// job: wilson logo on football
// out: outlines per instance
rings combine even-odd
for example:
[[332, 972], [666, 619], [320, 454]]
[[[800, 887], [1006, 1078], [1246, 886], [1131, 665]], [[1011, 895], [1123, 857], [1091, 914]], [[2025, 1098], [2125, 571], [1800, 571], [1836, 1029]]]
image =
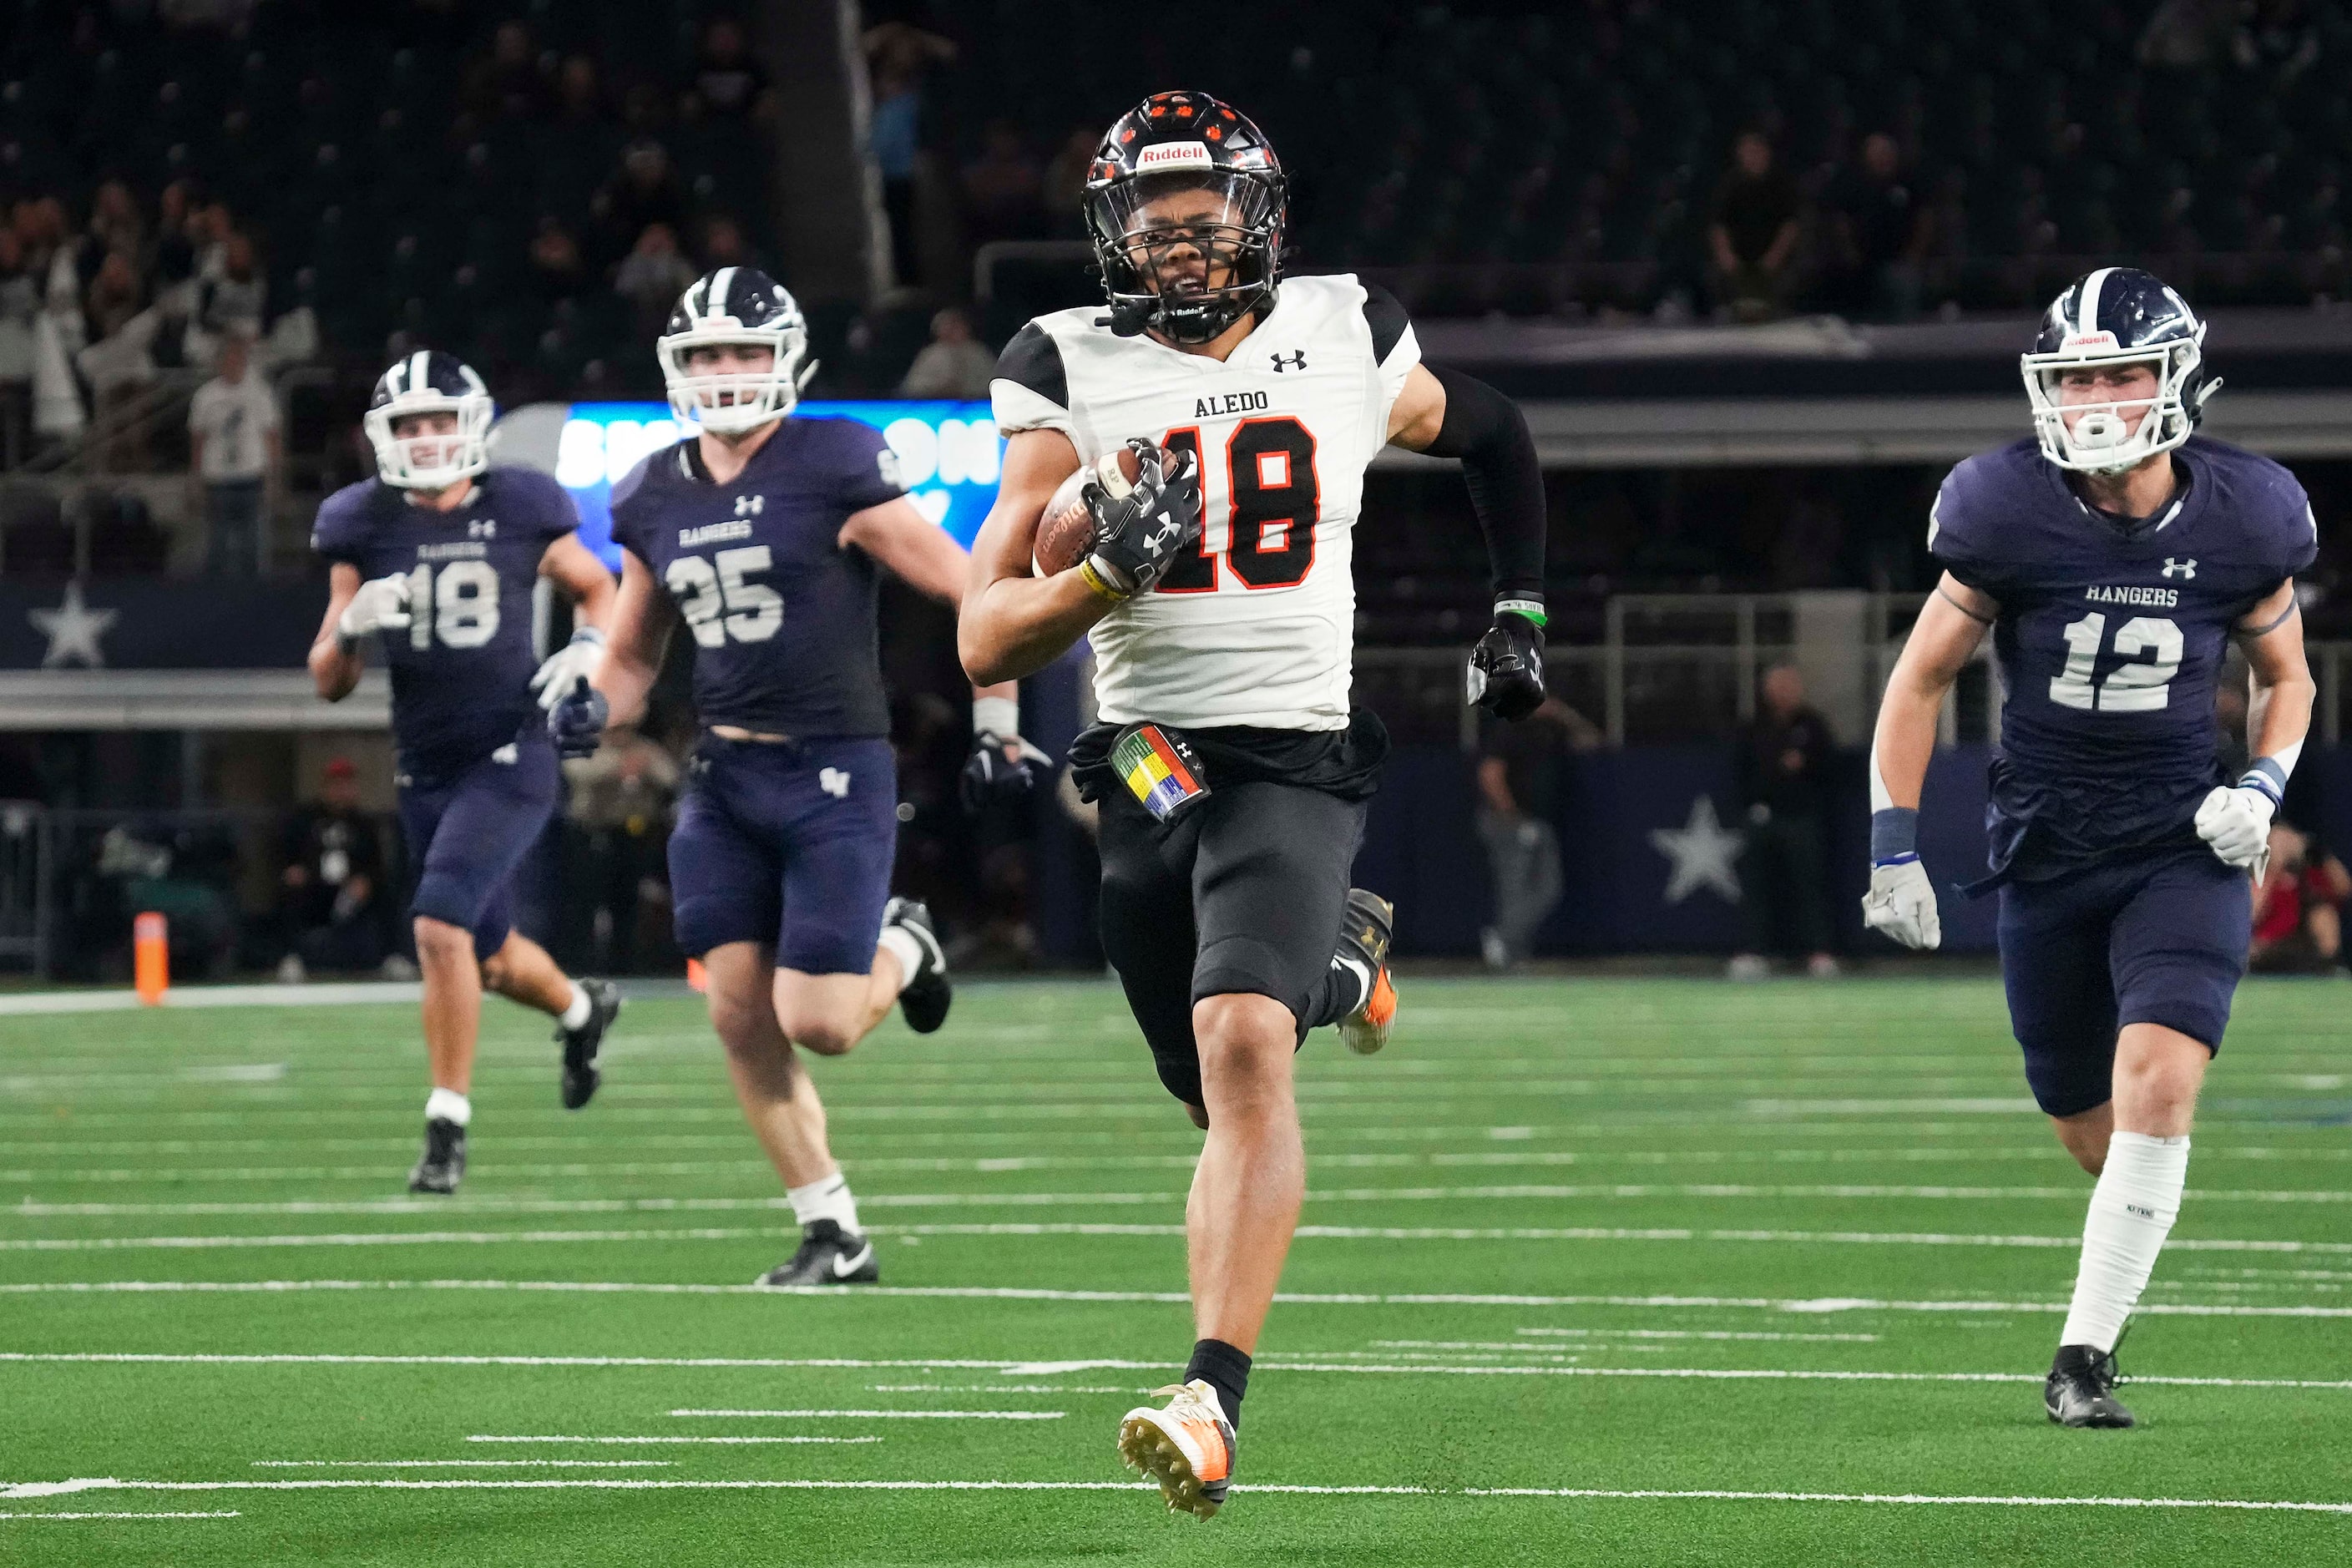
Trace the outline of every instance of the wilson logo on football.
[[1189, 169], [1208, 170], [1215, 166], [1208, 147], [1202, 141], [1159, 142], [1137, 153], [1134, 163], [1137, 173], [1143, 173]]

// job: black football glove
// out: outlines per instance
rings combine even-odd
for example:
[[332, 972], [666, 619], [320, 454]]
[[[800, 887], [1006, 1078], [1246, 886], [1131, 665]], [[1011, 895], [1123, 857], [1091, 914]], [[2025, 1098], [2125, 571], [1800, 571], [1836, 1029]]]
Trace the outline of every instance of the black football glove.
[[967, 814], [979, 815], [992, 804], [1026, 798], [1050, 764], [1050, 759], [1040, 750], [1018, 735], [1003, 736], [985, 730], [974, 735], [971, 752], [958, 778], [961, 801]]
[[1181, 552], [1198, 541], [1202, 529], [1202, 503], [1193, 456], [1189, 450], [1160, 448], [1139, 439], [1129, 442], [1142, 461], [1135, 486], [1125, 496], [1112, 499], [1097, 481], [1087, 484], [1084, 493], [1095, 521], [1091, 559], [1098, 572], [1124, 594], [1150, 592]]
[[1542, 662], [1543, 631], [1534, 622], [1513, 611], [1496, 613], [1492, 626], [1473, 649], [1467, 670], [1467, 700], [1507, 721], [1518, 721], [1536, 711], [1546, 697]]
[[609, 717], [609, 702], [604, 694], [591, 687], [586, 676], [578, 676], [573, 689], [556, 701], [548, 712], [548, 728], [559, 755], [565, 758], [584, 758], [597, 751]]

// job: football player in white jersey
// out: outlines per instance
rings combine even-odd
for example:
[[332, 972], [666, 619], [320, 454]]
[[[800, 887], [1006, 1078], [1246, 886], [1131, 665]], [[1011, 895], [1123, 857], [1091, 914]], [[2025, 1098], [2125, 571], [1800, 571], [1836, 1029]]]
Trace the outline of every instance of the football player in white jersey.
[[[1349, 556], [1366, 468], [1385, 442], [1462, 459], [1494, 567], [1494, 622], [1470, 659], [1469, 697], [1510, 720], [1541, 702], [1545, 503], [1534, 444], [1514, 404], [1480, 382], [1423, 366], [1411, 325], [1392, 297], [1349, 276], [1280, 278], [1286, 182], [1256, 126], [1208, 95], [1168, 91], [1147, 100], [1111, 127], [1091, 164], [1084, 211], [1111, 304], [1036, 318], [1004, 350], [992, 389], [997, 422], [1009, 437], [998, 501], [977, 540], [960, 622], [960, 651], [975, 681], [1030, 674], [1090, 636], [1100, 720], [1070, 752], [1081, 792], [1100, 805], [1101, 936], [1166, 1086], [1207, 1132], [1186, 1213], [1197, 1340], [1181, 1384], [1121, 1422], [1120, 1456], [1158, 1482], [1171, 1508], [1210, 1516], [1224, 1500], [1248, 1367], [1304, 1199], [1304, 1157], [1292, 1082], [1292, 1054], [1311, 1027], [1336, 1023], [1353, 1049], [1378, 1050], [1397, 1006], [1386, 967], [1393, 911], [1348, 880], [1388, 738], [1377, 718], [1349, 707], [1354, 601]], [[1122, 495], [1098, 473], [1082, 490], [1093, 521], [1089, 552], [1076, 566], [1044, 576], [1034, 564], [1041, 512], [1065, 479], [1125, 447], [1138, 452], [1141, 474]]]

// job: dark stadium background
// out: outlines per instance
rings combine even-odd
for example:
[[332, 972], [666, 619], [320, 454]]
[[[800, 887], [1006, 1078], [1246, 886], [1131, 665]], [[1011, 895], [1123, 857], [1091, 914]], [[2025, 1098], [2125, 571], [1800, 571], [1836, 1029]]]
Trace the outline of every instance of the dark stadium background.
[[[1226, 96], [1267, 129], [1293, 177], [1293, 271], [1361, 270], [1412, 308], [1426, 355], [1491, 379], [1525, 405], [1549, 473], [1554, 687], [1588, 728], [1545, 767], [1568, 888], [1534, 942], [1538, 955], [1734, 950], [1739, 912], [1703, 858], [1739, 826], [1730, 744], [1766, 665], [1793, 658], [1843, 745], [1825, 783], [1851, 840], [1868, 703], [1929, 573], [1926, 505], [1953, 459], [2027, 430], [2015, 360], [2043, 302], [2083, 269], [2125, 260], [2156, 269], [2208, 315], [2217, 432], [2288, 460], [2315, 500], [2323, 552], [2305, 590], [2323, 705], [2289, 812], [2324, 840], [2352, 841], [2352, 760], [2338, 751], [2352, 616], [2338, 595], [2352, 490], [2352, 270], [2344, 187], [2352, 155], [2352, 13], [2294, 0], [2230, 5], [2048, 0], [1381, 6], [1278, 0], [1176, 27], [1079, 3], [705, 4], [9, 0], [0, 29], [0, 945], [15, 965], [89, 979], [127, 973], [130, 911], [168, 906], [184, 974], [269, 970], [283, 947], [277, 843], [333, 757], [352, 758], [372, 809], [391, 804], [383, 723], [317, 705], [299, 668], [325, 590], [303, 542], [320, 497], [372, 470], [357, 416], [383, 364], [418, 345], [462, 353], [509, 407], [661, 395], [650, 343], [669, 296], [704, 265], [757, 261], [799, 294], [822, 365], [813, 397], [984, 396], [949, 311], [992, 348], [1031, 314], [1094, 297], [1076, 221], [1074, 172], [1104, 123], [1150, 89], [1188, 85]], [[1492, 915], [1475, 825], [1483, 736], [1462, 720], [1457, 662], [1485, 613], [1484, 552], [1455, 477], [1400, 457], [1374, 469], [1358, 541], [1360, 689], [1402, 742], [1361, 875], [1399, 900], [1405, 952], [1469, 959]], [[967, 726], [947, 615], [893, 593], [886, 647], [908, 808], [901, 879], [932, 898], [968, 966], [1091, 967], [1089, 844], [1059, 802], [972, 824], [952, 802]], [[186, 409], [222, 338], [256, 331], [285, 431], [258, 558], [219, 561], [187, 465]], [[585, 828], [559, 826], [534, 866], [531, 924], [570, 962], [668, 972], [656, 827], [623, 864]], [[1965, 682], [1928, 804], [1948, 854], [1969, 857], [1990, 694], [1980, 672]], [[1794, 226], [1783, 265], [1741, 287], [1713, 264], [1716, 223], [1762, 211]], [[1076, 669], [1033, 684], [1026, 726], [1051, 747], [1077, 725]], [[103, 616], [98, 670], [53, 629], [59, 611]], [[1769, 175], [1727, 184], [1737, 135], [1768, 138]], [[643, 887], [600, 924], [581, 912], [614, 877]], [[654, 729], [674, 745], [686, 731], [675, 689]], [[1982, 946], [1985, 921], [1958, 911], [1953, 946]], [[1893, 172], [1866, 166], [1872, 135], [1892, 139]], [[1832, 879], [1860, 862], [1855, 845], [1832, 843]]]

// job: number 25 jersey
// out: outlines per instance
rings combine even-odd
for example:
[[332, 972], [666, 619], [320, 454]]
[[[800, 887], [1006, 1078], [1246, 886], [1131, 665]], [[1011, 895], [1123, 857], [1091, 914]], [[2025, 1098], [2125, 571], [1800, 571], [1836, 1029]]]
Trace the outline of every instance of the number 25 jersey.
[[785, 417], [731, 483], [717, 483], [702, 465], [696, 436], [653, 453], [614, 488], [614, 538], [644, 563], [675, 605], [694, 642], [693, 690], [700, 721], [797, 737], [887, 737], [890, 721], [878, 664], [877, 603], [880, 568], [871, 557], [838, 538], [849, 516], [904, 495], [896, 456], [877, 429], [849, 418]]
[[384, 631], [378, 639], [392, 676], [394, 731], [404, 771], [435, 776], [468, 765], [537, 726], [540, 716], [528, 684], [539, 662], [533, 640], [532, 596], [542, 558], [551, 542], [578, 527], [571, 496], [551, 477], [531, 469], [500, 466], [478, 475], [467, 500], [446, 513], [411, 503], [404, 490], [373, 479], [340, 489], [321, 504], [313, 526], [312, 549], [329, 562], [352, 564], [365, 581], [398, 575], [409, 583], [410, 626]]
[[2215, 695], [2233, 626], [2315, 556], [2315, 526], [2306, 496], [2294, 477], [2272, 460], [2216, 441], [2195, 437], [2172, 454], [2187, 488], [2156, 518], [2128, 533], [2085, 505], [2031, 439], [1965, 460], [1945, 480], [1930, 519], [1929, 551], [1956, 578], [1999, 601], [1995, 644], [2006, 689], [1987, 813], [1993, 871], [2034, 880], [2117, 853], [2168, 844], [2194, 845], [2193, 816], [2204, 795], [2221, 780]]
[[1225, 361], [1183, 353], [1146, 337], [1114, 335], [1097, 306], [1036, 317], [1005, 348], [991, 387], [999, 430], [1056, 429], [1068, 437], [1085, 464], [1138, 437], [1195, 454], [1202, 491], [1203, 529], [1198, 546], [1178, 559], [1156, 590], [1113, 609], [1092, 632], [1098, 712], [1104, 721], [1336, 731], [1349, 725], [1354, 605], [1350, 554], [1366, 468], [1386, 441], [1390, 409], [1421, 353], [1404, 311], [1386, 291], [1343, 274], [1285, 279], [1274, 307]]

